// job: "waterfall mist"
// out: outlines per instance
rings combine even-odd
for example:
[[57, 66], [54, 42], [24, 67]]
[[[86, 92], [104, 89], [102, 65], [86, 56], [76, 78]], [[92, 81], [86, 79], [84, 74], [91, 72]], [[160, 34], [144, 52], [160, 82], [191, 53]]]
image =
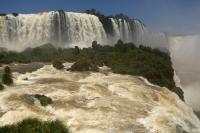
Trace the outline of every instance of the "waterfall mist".
[[177, 74], [180, 78], [181, 79], [181, 83], [183, 87], [185, 95], [186, 102], [192, 106], [195, 110], [200, 110], [200, 95], [199, 97], [200, 91], [200, 65], [199, 59], [200, 55], [199, 51], [200, 47], [200, 35], [194, 35], [192, 36], [183, 36], [171, 37], [170, 40], [170, 50], [174, 68]]

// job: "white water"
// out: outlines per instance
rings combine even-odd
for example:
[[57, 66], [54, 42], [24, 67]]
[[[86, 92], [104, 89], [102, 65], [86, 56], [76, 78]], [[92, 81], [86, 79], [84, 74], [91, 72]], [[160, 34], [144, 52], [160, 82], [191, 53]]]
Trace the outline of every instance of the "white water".
[[[179, 99], [177, 95], [171, 92], [167, 88], [163, 88], [153, 85], [143, 78], [126, 75], [114, 74], [110, 72], [106, 67], [102, 68], [102, 73], [96, 73], [86, 72], [82, 73], [74, 72], [69, 72], [65, 70], [60, 71], [55, 69], [52, 66], [48, 65], [32, 73], [20, 74], [14, 74], [15, 80], [15, 85], [12, 87], [7, 87], [5, 91], [0, 92], [0, 126], [17, 122], [28, 117], [36, 117], [45, 120], [60, 119], [67, 125], [73, 133], [140, 133], [144, 132], [155, 133], [177, 133], [178, 129], [176, 128], [179, 124], [180, 129], [182, 129], [188, 132], [200, 132], [200, 122], [193, 113], [192, 109]], [[24, 94], [43, 94], [52, 98], [53, 104], [43, 108], [38, 102], [31, 104], [24, 96]], [[71, 64], [65, 63], [65, 69], [69, 68]], [[28, 80], [22, 80], [26, 78], [27, 76]]]
[[0, 20], [1, 21], [0, 28], [0, 39], [1, 37], [0, 45], [1, 47], [5, 47], [9, 49], [14, 49], [18, 50], [25, 47], [32, 47], [40, 45], [42, 43], [47, 43], [48, 41], [51, 37], [51, 22], [53, 15], [52, 13], [43, 13], [41, 14], [33, 14], [25, 15], [21, 14], [16, 18], [11, 15], [9, 15], [6, 17], [1, 17]]
[[165, 33], [157, 32], [152, 32], [147, 29], [139, 20], [132, 20], [132, 23], [130, 23], [126, 21], [121, 19], [117, 20], [116, 20], [112, 18], [111, 19], [114, 31], [114, 36], [113, 34], [112, 39], [116, 41], [120, 39], [125, 42], [132, 42], [137, 45], [144, 44], [142, 45], [153, 47], [151, 48], [155, 48], [168, 49], [168, 38], [166, 34]]
[[79, 46], [84, 44], [86, 45], [81, 47], [86, 47], [90, 46], [92, 41], [96, 40], [97, 41], [101, 44], [105, 44], [107, 39], [107, 37], [102, 25], [98, 18], [94, 16], [86, 14], [74, 13], [66, 13], [66, 18], [69, 22], [67, 27], [71, 30], [69, 30], [69, 35], [70, 43], [75, 44]]
[[95, 40], [101, 43], [105, 43], [107, 39], [106, 34], [104, 30], [102, 25], [99, 20], [96, 16], [80, 13], [74, 13], [68, 12], [64, 13], [52, 12], [44, 13], [34, 14], [20, 14], [16, 17], [9, 15], [5, 17], [0, 17], [0, 46], [10, 49], [18, 50], [29, 47], [35, 47], [49, 42], [56, 43], [57, 46], [65, 46], [69, 47], [72, 46], [77, 45], [81, 47], [91, 46], [91, 42]]
[[177, 74], [180, 78], [181, 82], [185, 95], [186, 102], [191, 105], [194, 109], [199, 110], [200, 110], [200, 102], [199, 104], [200, 98], [199, 96], [200, 92], [200, 82], [199, 84], [200, 78], [200, 61], [199, 63], [200, 53], [199, 51], [200, 47], [200, 35], [194, 35], [192, 36], [183, 36], [171, 37], [170, 40], [170, 49], [173, 66]]
[[164, 33], [153, 33], [147, 30], [147, 29], [140, 21], [136, 20], [132, 20], [118, 19], [110, 18], [112, 24], [109, 26], [113, 29], [112, 33], [106, 33], [104, 28], [98, 17], [91, 15], [83, 13], [78, 13], [58, 11], [53, 11], [51, 12], [46, 12], [34, 14], [20, 14], [16, 17], [12, 15], [0, 16], [0, 47], [5, 47], [11, 50], [17, 50], [19, 51], [29, 47], [34, 47], [48, 43], [52, 43], [58, 47], [73, 47], [76, 45], [80, 47], [90, 47], [93, 40], [97, 40], [101, 45], [108, 44], [112, 45], [116, 43], [120, 39], [126, 42], [132, 42], [137, 45], [141, 44], [153, 47], [160, 48], [168, 48], [167, 39]]

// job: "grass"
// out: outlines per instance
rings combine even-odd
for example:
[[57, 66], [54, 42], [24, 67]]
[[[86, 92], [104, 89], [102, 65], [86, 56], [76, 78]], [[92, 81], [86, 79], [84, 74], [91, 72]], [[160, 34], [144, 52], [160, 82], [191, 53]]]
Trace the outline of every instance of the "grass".
[[10, 125], [2, 127], [0, 127], [0, 133], [69, 133], [69, 132], [68, 128], [63, 125], [62, 122], [58, 121], [59, 120], [48, 122], [43, 122], [37, 119], [36, 119], [28, 118], [30, 119], [26, 119], [21, 122], [18, 123], [14, 125]]

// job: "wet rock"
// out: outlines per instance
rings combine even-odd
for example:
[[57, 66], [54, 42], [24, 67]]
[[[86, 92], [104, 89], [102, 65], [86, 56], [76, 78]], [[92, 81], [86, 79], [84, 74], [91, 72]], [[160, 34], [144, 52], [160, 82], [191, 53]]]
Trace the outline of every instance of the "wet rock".
[[25, 94], [24, 96], [30, 103], [35, 104], [33, 103], [37, 100], [34, 95]]

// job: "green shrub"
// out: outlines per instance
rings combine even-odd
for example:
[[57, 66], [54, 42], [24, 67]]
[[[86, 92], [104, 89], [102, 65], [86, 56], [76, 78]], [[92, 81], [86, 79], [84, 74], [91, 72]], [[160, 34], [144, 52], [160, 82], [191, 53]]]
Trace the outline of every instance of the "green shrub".
[[49, 124], [49, 128], [51, 133], [69, 133], [69, 130], [64, 126], [66, 125], [64, 125], [59, 121], [58, 120], [56, 121], [50, 122]]
[[76, 55], [80, 54], [80, 48], [77, 46], [75, 46], [74, 51], [74, 55]]
[[0, 13], [0, 16], [6, 16], [6, 13]]
[[96, 42], [98, 41], [93, 41], [92, 44], [93, 51], [94, 49], [96, 51], [101, 49], [101, 45]]
[[73, 71], [99, 71], [99, 69], [95, 63], [94, 63], [90, 60], [86, 58], [81, 58], [83, 59], [80, 59], [71, 66], [70, 70]]
[[61, 61], [54, 61], [53, 63], [53, 67], [57, 69], [59, 69], [59, 70], [64, 68], [64, 66]]
[[11, 14], [16, 17], [20, 14], [17, 13], [13, 13]]
[[0, 83], [0, 91], [4, 89], [4, 85], [3, 87], [2, 83]]
[[200, 111], [194, 111], [195, 115], [200, 119]]
[[11, 70], [7, 65], [4, 69], [4, 72], [2, 76], [2, 82], [7, 85], [12, 85], [13, 83], [12, 74]]
[[1, 127], [0, 128], [0, 133], [69, 133], [69, 131], [66, 126], [62, 124], [62, 122], [58, 121], [44, 122], [37, 120], [39, 119], [34, 119], [28, 118], [30, 119], [26, 119], [21, 122], [17, 123], [16, 125], [12, 125]]
[[116, 50], [124, 53], [127, 52], [128, 48], [127, 50], [127, 46], [122, 42], [124, 41], [118, 40], [117, 44], [115, 44], [115, 48]]
[[41, 102], [39, 103], [43, 106], [46, 106], [52, 103], [52, 99], [44, 95], [42, 95], [36, 94], [35, 97], [36, 98]]

